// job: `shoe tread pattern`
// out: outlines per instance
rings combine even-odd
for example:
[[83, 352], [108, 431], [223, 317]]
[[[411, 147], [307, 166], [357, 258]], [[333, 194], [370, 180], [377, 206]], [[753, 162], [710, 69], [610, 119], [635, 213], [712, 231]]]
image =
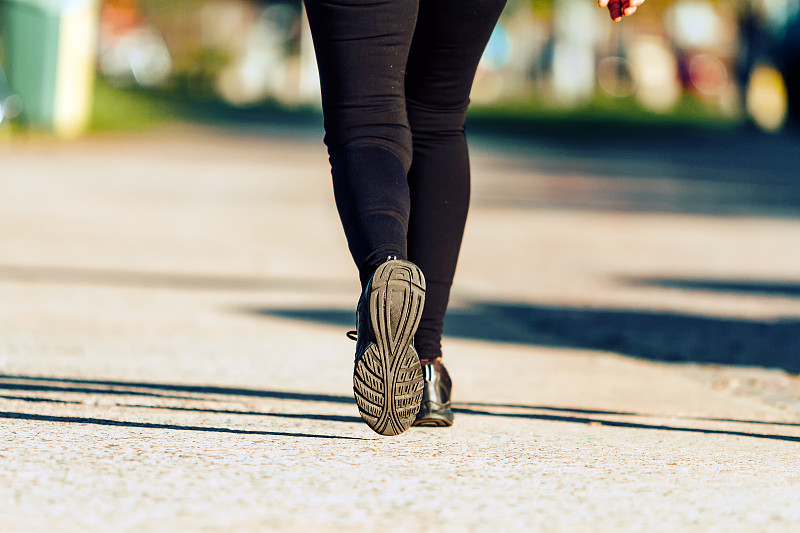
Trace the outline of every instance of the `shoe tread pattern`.
[[374, 340], [356, 363], [354, 374], [354, 394], [361, 416], [372, 429], [382, 435], [397, 435], [409, 428], [414, 421], [421, 403], [424, 383], [419, 358], [412, 344], [414, 335], [420, 320], [424, 302], [425, 283], [421, 271], [412, 263], [400, 260], [392, 260], [381, 265], [376, 271], [372, 279], [369, 300], [369, 313]]

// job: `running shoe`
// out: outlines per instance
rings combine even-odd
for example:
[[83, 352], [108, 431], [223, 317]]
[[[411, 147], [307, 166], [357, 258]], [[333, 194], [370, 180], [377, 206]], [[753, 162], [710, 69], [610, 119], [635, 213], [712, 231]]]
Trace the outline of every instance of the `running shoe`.
[[357, 309], [356, 352], [353, 383], [355, 399], [361, 416], [371, 429], [382, 435], [397, 435], [408, 429], [413, 423], [420, 408], [424, 384], [419, 357], [412, 343], [422, 314], [425, 295], [425, 282], [421, 270], [410, 261], [390, 259], [379, 266], [367, 284], [359, 300]]
[[453, 413], [451, 409], [451, 403], [452, 381], [440, 358], [422, 362], [422, 368], [424, 383], [423, 395], [420, 409], [412, 425], [416, 427], [450, 427], [453, 423]]

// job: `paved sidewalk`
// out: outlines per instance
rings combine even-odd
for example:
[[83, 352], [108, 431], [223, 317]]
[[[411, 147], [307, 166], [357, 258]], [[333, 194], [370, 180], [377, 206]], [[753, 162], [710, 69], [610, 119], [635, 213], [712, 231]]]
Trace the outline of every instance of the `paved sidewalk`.
[[344, 336], [353, 319], [358, 287], [333, 205], [324, 150], [315, 131], [307, 135], [183, 128], [146, 136], [93, 139], [73, 143], [0, 146], [0, 531], [721, 531], [796, 531], [800, 525], [800, 185], [766, 144], [749, 156], [763, 177], [725, 155], [676, 146], [671, 158], [630, 150], [618, 158], [543, 142], [477, 139], [474, 145], [474, 196], [445, 344], [446, 360], [455, 382], [456, 424], [450, 429], [413, 429], [396, 438], [379, 437], [360, 421], [351, 393], [353, 343]]

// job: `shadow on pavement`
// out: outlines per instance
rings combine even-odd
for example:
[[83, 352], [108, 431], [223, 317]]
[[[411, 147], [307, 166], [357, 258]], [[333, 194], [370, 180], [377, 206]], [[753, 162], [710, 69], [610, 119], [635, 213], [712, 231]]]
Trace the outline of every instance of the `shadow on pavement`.
[[[708, 428], [684, 427], [611, 420], [598, 417], [607, 416], [647, 418], [664, 418], [664, 415], [556, 407], [464, 402], [455, 404], [454, 411], [461, 415], [518, 418], [551, 422], [561, 422], [600, 426], [738, 436], [795, 442], [800, 442], [800, 437], [788, 435], [768, 434]], [[150, 383], [7, 375], [0, 375], [0, 391], [19, 383], [51, 383], [52, 387], [45, 392], [59, 389], [61, 384], [66, 385], [61, 390], [74, 393], [73, 384], [78, 383], [85, 385], [80, 391], [94, 391], [103, 394], [131, 395], [132, 391], [150, 390], [189, 394], [185, 396], [170, 396], [187, 401], [215, 401], [217, 395], [250, 397], [320, 403], [355, 404], [351, 396], [235, 388]], [[125, 421], [84, 417], [7, 412], [0, 411], [0, 419], [17, 419], [52, 422], [75, 423], [155, 429], [200, 431], [275, 436], [329, 438], [358, 438], [354, 437], [231, 429], [225, 428]], [[361, 423], [361, 418], [354, 416], [226, 409], [211, 409], [199, 407], [130, 404], [120, 403], [114, 407], [192, 412], [215, 414], [272, 417], [346, 423]], [[792, 423], [691, 417], [672, 417], [684, 420], [784, 426], [800, 426]], [[37, 397], [5, 397], [18, 400], [62, 402], [57, 399]], [[534, 412], [498, 412], [494, 409], [521, 409]], [[597, 416], [568, 416], [573, 414]], [[484, 407], [480, 411], [474, 407]]]
[[[630, 309], [574, 308], [506, 302], [478, 301], [470, 306], [449, 309], [445, 330], [446, 336], [496, 342], [607, 351], [649, 360], [778, 368], [800, 374], [800, 319], [792, 318], [765, 321]], [[353, 283], [322, 280], [198, 275], [61, 267], [0, 265], [0, 281], [65, 283], [187, 290], [254, 291], [261, 290], [290, 290], [344, 292], [353, 293]], [[761, 280], [669, 279], [632, 279], [621, 279], [624, 284], [681, 290], [749, 294], [786, 298], [800, 298], [800, 282]], [[269, 308], [236, 310], [249, 314], [328, 324], [350, 329], [354, 326], [355, 312], [348, 309]], [[18, 384], [19, 390], [46, 390], [47, 384]], [[152, 391], [137, 394], [156, 396]]]
[[0, 419], [19, 419], [50, 422], [87, 424], [93, 425], [127, 427], [149, 429], [158, 429], [226, 433], [249, 435], [257, 435], [314, 438], [360, 440], [365, 440], [358, 437], [322, 435], [299, 433], [243, 430], [202, 426], [184, 426], [172, 424], [162, 424], [80, 417], [47, 415], [7, 412], [0, 411]]
[[[511, 206], [527, 208], [561, 208], [589, 210], [695, 214], [719, 216], [737, 216], [800, 217], [800, 131], [788, 130], [778, 135], [769, 135], [744, 127], [694, 124], [632, 123], [613, 119], [589, 120], [532, 118], [524, 116], [498, 118], [470, 116], [467, 126], [471, 145], [477, 152], [506, 156], [492, 159], [487, 176], [476, 177], [475, 206]], [[269, 138], [290, 136], [297, 139], [317, 139], [322, 150], [322, 122], [319, 113], [290, 111], [267, 107], [257, 111], [198, 106], [191, 118], [236, 132]], [[491, 171], [498, 168], [519, 171], [510, 173]]]
[[535, 413], [497, 413], [461, 408], [463, 409], [454, 409], [454, 413], [463, 414], [507, 417], [583, 424], [595, 426], [605, 426], [625, 428], [673, 431], [696, 433], [740, 436], [761, 438], [794, 442], [800, 442], [800, 437], [794, 436], [761, 434], [728, 430], [702, 428], [680, 427], [637, 423], [579, 417], [550, 415]]
[[[488, 301], [449, 310], [445, 327], [445, 336], [494, 342], [608, 351], [643, 359], [665, 362], [711, 364], [778, 368], [800, 374], [800, 319], [784, 319], [773, 321], [762, 321], [639, 310], [597, 309], [583, 309]], [[335, 309], [258, 309], [250, 312], [262, 315], [316, 322], [352, 328], [354, 320], [354, 311]]]
[[301, 278], [275, 278], [174, 273], [78, 267], [0, 264], [0, 280], [11, 282], [36, 283], [63, 283], [96, 286], [132, 287], [141, 288], [165, 288], [175, 290], [239, 291], [281, 290], [285, 291], [300, 290], [308, 290], [318, 292], [334, 292], [345, 290], [352, 292], [357, 284], [325, 280], [312, 280]]
[[[543, 411], [550, 411], [591, 415], [628, 416], [651, 417], [659, 417], [656, 415], [623, 411], [613, 411], [589, 409], [537, 406], [514, 404], [503, 404], [479, 402], [458, 402], [458, 406], [475, 407], [504, 408], [511, 409], [523, 409]], [[733, 419], [724, 418], [683, 416], [672, 417], [676, 419], [687, 420], [740, 423], [800, 427], [800, 423], [765, 421]]]
[[800, 298], [800, 282], [785, 282], [758, 280], [754, 281], [738, 280], [696, 279], [679, 279], [653, 278], [651, 279], [644, 279], [624, 280], [629, 284], [644, 286], [653, 286], [665, 288], [697, 291], [716, 292], [739, 294], [754, 294], [778, 297], [795, 298]]
[[[165, 409], [168, 410], [190, 412], [198, 412], [214, 414], [261, 416], [291, 419], [299, 419], [351, 423], [361, 423], [363, 418], [355, 416], [333, 415], [305, 413], [293, 413], [250, 411], [229, 410], [215, 409], [195, 408], [168, 406], [155, 406], [126, 404], [124, 407]], [[349, 401], [348, 405], [355, 402]]]
[[[0, 374], [0, 389], [13, 390], [24, 390], [58, 392], [70, 392], [143, 396], [150, 396], [188, 400], [212, 400], [211, 396], [235, 396], [265, 398], [271, 399], [352, 404], [354, 399], [346, 396], [239, 388], [221, 387], [205, 385], [164, 384], [152, 383], [140, 383], [125, 381], [102, 380], [6, 375]], [[182, 395], [163, 395], [161, 391], [180, 393]], [[85, 385], [78, 388], [73, 385]], [[46, 382], [50, 385], [40, 385]]]
[[509, 172], [494, 172], [491, 178], [476, 178], [475, 206], [535, 208], [552, 208], [628, 212], [679, 213], [720, 216], [800, 217], [800, 203], [800, 135], [794, 132], [776, 136], [765, 135], [744, 129], [712, 131], [692, 130], [620, 130], [611, 125], [598, 129], [571, 128], [560, 136], [555, 128], [504, 131], [501, 127], [481, 129], [473, 144], [493, 156], [486, 171], [498, 168]]

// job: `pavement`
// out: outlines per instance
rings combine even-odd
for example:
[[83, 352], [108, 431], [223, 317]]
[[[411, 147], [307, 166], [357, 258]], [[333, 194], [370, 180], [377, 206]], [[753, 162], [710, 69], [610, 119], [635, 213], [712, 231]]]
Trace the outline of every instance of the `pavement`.
[[702, 139], [636, 139], [614, 146], [563, 139], [474, 137], [474, 195], [443, 348], [454, 383], [457, 423], [450, 429], [414, 428], [398, 437], [380, 437], [360, 421], [352, 395], [352, 326], [358, 286], [334, 207], [321, 134], [315, 129], [176, 126], [148, 134], [90, 138], [70, 143], [14, 141], [0, 146], [0, 531], [543, 531], [798, 531], [800, 518], [800, 191], [797, 139], [734, 134]]

